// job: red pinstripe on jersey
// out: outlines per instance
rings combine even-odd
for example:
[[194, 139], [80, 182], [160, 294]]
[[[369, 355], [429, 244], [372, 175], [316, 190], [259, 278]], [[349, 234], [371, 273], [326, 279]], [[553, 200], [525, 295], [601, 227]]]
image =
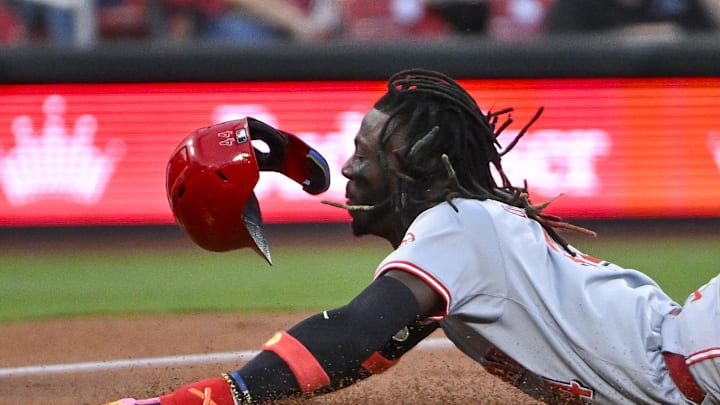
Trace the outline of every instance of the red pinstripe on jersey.
[[451, 300], [451, 296], [449, 290], [438, 280], [422, 268], [412, 263], [405, 261], [390, 261], [379, 268], [375, 274], [375, 278], [378, 278], [391, 269], [395, 269], [407, 272], [421, 279], [441, 296], [445, 302], [445, 308], [442, 316], [446, 315], [449, 311]]
[[505, 211], [509, 213], [520, 217], [527, 218], [527, 215], [525, 210], [521, 208], [516, 207], [503, 204], [501, 206]]
[[572, 261], [583, 265], [590, 266], [597, 266], [602, 265], [605, 261], [583, 253], [579, 252], [574, 256], [571, 255], [561, 247], [549, 236], [547, 232], [543, 228], [543, 233], [547, 244], [551, 249], [562, 254]]
[[686, 365], [691, 366], [700, 362], [711, 359], [720, 357], [720, 347], [710, 348], [705, 350], [694, 353], [686, 357]]

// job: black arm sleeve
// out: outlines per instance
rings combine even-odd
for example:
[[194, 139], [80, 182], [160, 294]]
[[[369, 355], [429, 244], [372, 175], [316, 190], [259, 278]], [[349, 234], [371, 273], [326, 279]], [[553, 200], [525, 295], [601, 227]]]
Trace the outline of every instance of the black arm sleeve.
[[416, 323], [408, 326], [402, 331], [397, 334], [384, 345], [379, 351], [385, 358], [392, 360], [398, 359], [439, 327], [438, 322], [432, 322], [428, 323], [424, 322], [416, 322]]
[[[330, 377], [331, 383], [324, 391], [339, 389], [368, 376], [360, 365], [373, 353], [379, 351], [388, 358], [396, 359], [409, 350], [436, 328], [436, 324], [422, 325], [418, 323], [418, 305], [411, 291], [399, 280], [389, 277], [381, 277], [376, 280], [346, 306], [318, 314], [304, 320], [286, 331], [301, 342], [315, 357]], [[301, 392], [289, 367], [276, 354], [264, 351], [239, 370], [239, 374], [243, 377], [254, 400], [260, 402], [296, 395]], [[409, 335], [400, 341], [391, 338], [407, 326]]]

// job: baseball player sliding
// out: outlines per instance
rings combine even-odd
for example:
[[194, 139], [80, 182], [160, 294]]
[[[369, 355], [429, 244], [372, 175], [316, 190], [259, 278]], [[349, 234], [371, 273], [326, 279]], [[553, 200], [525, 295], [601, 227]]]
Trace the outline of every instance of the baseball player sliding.
[[[683, 307], [674, 302], [647, 275], [583, 254], [563, 240], [555, 230], [565, 228], [588, 232], [543, 213], [544, 205], [531, 204], [525, 187], [513, 186], [503, 172], [501, 158], [525, 132], [536, 117], [502, 151], [497, 138], [510, 120], [502, 119], [507, 111], [483, 113], [470, 95], [451, 78], [436, 72], [409, 69], [391, 76], [387, 91], [367, 113], [355, 138], [355, 150], [341, 169], [347, 180], [346, 203], [328, 203], [350, 211], [354, 235], [375, 235], [388, 240], [394, 249], [378, 266], [372, 283], [344, 307], [324, 311], [272, 336], [257, 356], [237, 370], [190, 384], [156, 398], [144, 400], [124, 399], [111, 403], [127, 405], [223, 405], [261, 403], [284, 398], [316, 395], [339, 389], [391, 367], [422, 339], [439, 327], [459, 349], [510, 384], [547, 403], [653, 404], [720, 403], [720, 277], [691, 293]], [[326, 191], [329, 177], [323, 157], [296, 137], [249, 118], [199, 130], [179, 146], [168, 167], [168, 196], [179, 224], [197, 244], [213, 251], [251, 247], [270, 260], [258, 206], [252, 192], [260, 170], [281, 171], [302, 184], [309, 193]], [[260, 154], [249, 145], [249, 137], [265, 139], [271, 151]]]

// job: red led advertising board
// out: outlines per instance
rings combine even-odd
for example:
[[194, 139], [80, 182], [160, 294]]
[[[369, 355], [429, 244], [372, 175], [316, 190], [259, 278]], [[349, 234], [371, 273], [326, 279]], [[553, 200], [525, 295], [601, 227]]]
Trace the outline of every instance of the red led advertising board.
[[[333, 174], [330, 190], [321, 196], [306, 195], [295, 182], [273, 173], [262, 173], [256, 191], [266, 223], [349, 220], [346, 212], [320, 203], [321, 198], [343, 202], [345, 182], [339, 169], [352, 152], [354, 135], [364, 114], [384, 91], [383, 81], [344, 81], [332, 82], [3, 85], [0, 92], [0, 226], [115, 224], [168, 224], [174, 222], [165, 195], [165, 171], [167, 159], [179, 141], [199, 127], [250, 115], [301, 137], [327, 157]], [[521, 141], [503, 160], [506, 172], [516, 185], [526, 180], [535, 203], [563, 194], [547, 211], [568, 218], [720, 217], [720, 78], [671, 78], [667, 79], [553, 79], [461, 80], [485, 111], [513, 107], [513, 123], [499, 139], [506, 146], [542, 105], [546, 110]]]

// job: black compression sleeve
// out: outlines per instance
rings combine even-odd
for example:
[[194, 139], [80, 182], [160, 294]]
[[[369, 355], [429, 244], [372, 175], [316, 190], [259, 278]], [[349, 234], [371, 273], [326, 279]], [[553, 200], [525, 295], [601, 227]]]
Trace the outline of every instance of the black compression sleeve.
[[260, 403], [298, 395], [301, 393], [300, 389], [291, 370], [283, 360], [274, 353], [269, 351], [262, 351], [242, 368], [238, 370], [249, 390], [253, 402]]
[[287, 331], [302, 342], [318, 360], [332, 380], [345, 379], [347, 372], [360, 369], [362, 362], [386, 344], [391, 337], [404, 327], [415, 322], [418, 316], [418, 307], [413, 294], [403, 283], [396, 279], [388, 277], [380, 277], [346, 306], [311, 317]]
[[405, 330], [398, 333], [399, 337], [398, 338], [394, 337], [387, 342], [379, 351], [385, 358], [392, 360], [398, 359], [406, 353], [438, 328], [439, 324], [436, 322], [424, 323], [426, 322], [417, 322], [414, 324], [408, 326]]
[[[375, 352], [385, 347], [394, 335], [406, 326], [415, 324], [418, 316], [418, 305], [411, 291], [399, 280], [389, 277], [380, 277], [369, 286], [347, 305], [338, 309], [321, 313], [306, 319], [289, 329], [288, 333], [297, 339], [313, 354], [330, 378], [332, 388], [340, 388], [366, 376], [361, 367], [362, 362]], [[238, 371], [245, 381], [254, 400], [261, 402], [299, 394], [300, 390], [289, 367], [276, 354], [269, 352], [262, 352]]]

